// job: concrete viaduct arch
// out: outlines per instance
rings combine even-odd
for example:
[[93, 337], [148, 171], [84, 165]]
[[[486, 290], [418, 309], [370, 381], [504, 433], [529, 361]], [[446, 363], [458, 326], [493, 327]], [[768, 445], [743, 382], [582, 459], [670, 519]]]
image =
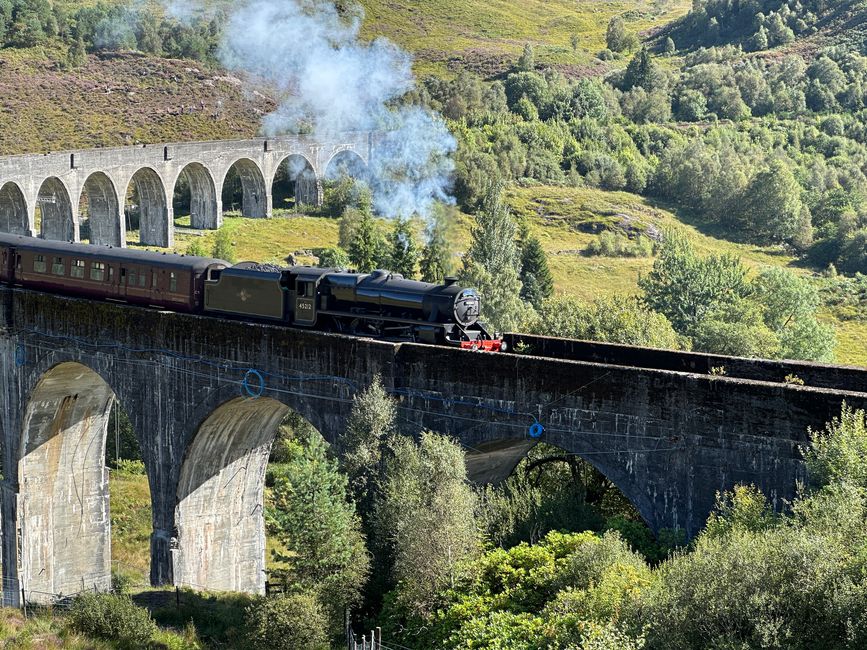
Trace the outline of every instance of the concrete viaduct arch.
[[325, 178], [331, 162], [352, 156], [354, 170], [367, 167], [378, 138], [372, 133], [349, 133], [328, 141], [320, 141], [308, 136], [287, 136], [278, 138], [190, 143], [161, 144], [0, 157], [0, 232], [41, 236], [48, 239], [79, 241], [85, 238], [98, 245], [126, 246], [126, 227], [124, 213], [128, 188], [133, 184], [139, 196], [146, 196], [141, 206], [145, 227], [141, 231], [141, 244], [170, 248], [174, 243], [173, 193], [182, 175], [190, 187], [191, 224], [198, 228], [218, 228], [223, 220], [222, 189], [227, 175], [233, 167], [239, 172], [243, 189], [242, 211], [245, 216], [260, 218], [270, 217], [273, 209], [272, 186], [280, 164], [292, 156], [302, 156], [309, 164], [311, 173], [304, 175], [306, 201], [317, 204], [322, 200], [321, 179]]
[[[758, 484], [778, 506], [794, 495], [795, 481], [804, 475], [798, 447], [807, 441], [807, 426], [821, 427], [846, 401], [856, 408], [867, 408], [867, 370], [781, 362], [775, 363], [525, 337], [530, 354], [482, 354], [445, 347], [392, 343], [83, 301], [18, 290], [0, 289], [0, 430], [3, 434], [2, 543], [6, 603], [16, 604], [21, 588], [52, 593], [105, 579], [107, 498], [102, 487], [105, 416], [116, 395], [139, 437], [152, 497], [151, 579], [154, 584], [189, 584], [200, 588], [262, 591], [264, 548], [261, 497], [266, 458], [278, 423], [290, 407], [310, 421], [337, 450], [354, 393], [378, 374], [399, 402], [400, 421], [407, 434], [426, 428], [455, 436], [471, 453], [467, 465], [476, 480], [502, 479], [536, 442], [527, 431], [535, 421], [545, 426], [543, 440], [592, 462], [626, 494], [653, 528], [680, 527], [695, 534], [712, 506], [715, 492], [742, 482]], [[52, 547], [70, 530], [87, 532], [66, 553]], [[788, 385], [783, 378], [794, 373], [807, 385]], [[715, 366], [726, 366], [726, 377], [708, 374]]]

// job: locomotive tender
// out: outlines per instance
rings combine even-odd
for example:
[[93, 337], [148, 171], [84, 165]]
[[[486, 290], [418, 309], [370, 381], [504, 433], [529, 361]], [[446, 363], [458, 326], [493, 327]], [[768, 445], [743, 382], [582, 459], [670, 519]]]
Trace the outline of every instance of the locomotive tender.
[[305, 266], [283, 268], [246, 262], [232, 266], [223, 260], [137, 250], [49, 241], [35, 238], [0, 234], [0, 282], [9, 285], [90, 299], [115, 301], [172, 311], [284, 323], [291, 326], [364, 336], [403, 339], [435, 344], [450, 344], [468, 349], [493, 351], [506, 350], [501, 338], [491, 333], [480, 320], [480, 299], [476, 290], [459, 287], [451, 277], [442, 285], [406, 280], [400, 275], [380, 270], [367, 274]]

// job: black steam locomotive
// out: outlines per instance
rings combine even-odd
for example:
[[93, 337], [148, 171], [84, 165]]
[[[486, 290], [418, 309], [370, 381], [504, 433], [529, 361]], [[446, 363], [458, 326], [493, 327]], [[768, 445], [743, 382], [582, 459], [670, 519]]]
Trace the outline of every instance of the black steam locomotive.
[[460, 346], [469, 349], [496, 351], [505, 349], [500, 337], [492, 334], [480, 321], [480, 299], [476, 290], [459, 287], [451, 277], [442, 285], [406, 280], [400, 275], [382, 271], [365, 274], [303, 266], [284, 268], [247, 262], [233, 266], [222, 260], [117, 248], [47, 241], [33, 238], [0, 234], [0, 282], [32, 289], [102, 300], [112, 300], [169, 310], [284, 323], [288, 325], [358, 335]]

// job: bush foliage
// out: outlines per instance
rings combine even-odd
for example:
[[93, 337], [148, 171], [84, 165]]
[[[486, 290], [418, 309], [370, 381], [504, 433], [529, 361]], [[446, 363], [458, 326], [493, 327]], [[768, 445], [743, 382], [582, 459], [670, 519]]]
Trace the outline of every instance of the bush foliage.
[[105, 593], [86, 593], [79, 596], [74, 600], [69, 612], [70, 624], [77, 630], [92, 637], [114, 641], [121, 647], [133, 650], [147, 646], [157, 631], [157, 627], [147, 610], [135, 605], [128, 596]]

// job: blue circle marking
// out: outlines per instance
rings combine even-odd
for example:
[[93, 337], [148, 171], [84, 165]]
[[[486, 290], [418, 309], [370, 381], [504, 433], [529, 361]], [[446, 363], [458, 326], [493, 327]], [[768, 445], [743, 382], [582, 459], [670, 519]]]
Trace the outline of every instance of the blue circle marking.
[[243, 379], [242, 386], [249, 397], [254, 398], [261, 397], [264, 392], [265, 386], [265, 380], [262, 374], [258, 371], [254, 369], [248, 369]]
[[543, 435], [544, 431], [544, 427], [541, 423], [537, 422], [530, 426], [529, 430], [529, 434], [531, 438], [538, 439]]

